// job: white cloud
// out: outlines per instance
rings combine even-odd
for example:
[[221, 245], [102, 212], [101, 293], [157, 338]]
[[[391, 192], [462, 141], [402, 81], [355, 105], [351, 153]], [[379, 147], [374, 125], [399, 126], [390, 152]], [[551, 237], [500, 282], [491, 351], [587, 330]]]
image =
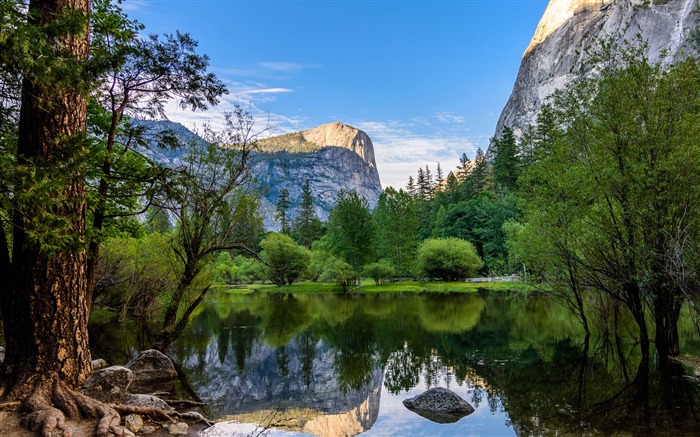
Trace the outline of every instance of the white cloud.
[[269, 61], [267, 62], [261, 62], [257, 64], [260, 67], [267, 70], [281, 72], [296, 72], [304, 69], [313, 68], [317, 68], [321, 66], [319, 64], [315, 64], [299, 62], [275, 61]]
[[381, 177], [382, 185], [400, 188], [405, 186], [409, 176], [415, 177], [418, 169], [427, 165], [435, 175], [438, 161], [445, 176], [459, 165], [459, 156], [464, 153], [473, 158], [477, 148], [474, 139], [466, 135], [466, 128], [459, 132], [451, 132], [445, 135], [438, 129], [427, 129], [422, 128], [420, 132], [414, 131], [415, 122], [386, 121], [388, 122], [365, 121], [353, 124], [368, 134], [373, 141], [377, 167]]
[[465, 117], [458, 115], [456, 115], [452, 112], [440, 112], [435, 114], [435, 118], [441, 123], [446, 124], [461, 124], [465, 122]]
[[282, 61], [267, 61], [253, 64], [221, 67], [221, 66], [211, 68], [217, 75], [224, 76], [229, 76], [241, 78], [254, 78], [273, 79], [281, 77], [289, 77], [289, 75], [300, 72], [307, 69], [316, 68], [321, 68], [320, 64], [300, 62]]
[[148, 5], [148, 1], [130, 0], [126, 0], [119, 5], [122, 10], [129, 12], [134, 12], [141, 11], [145, 10]]
[[264, 89], [256, 89], [245, 91], [242, 93], [249, 94], [269, 94], [288, 93], [293, 92], [293, 90], [285, 88], [268, 88]]

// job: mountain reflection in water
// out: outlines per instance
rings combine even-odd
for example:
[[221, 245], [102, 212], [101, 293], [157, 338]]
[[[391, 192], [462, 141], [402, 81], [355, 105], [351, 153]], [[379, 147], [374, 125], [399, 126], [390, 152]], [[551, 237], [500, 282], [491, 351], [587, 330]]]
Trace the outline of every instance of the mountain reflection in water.
[[[528, 297], [495, 293], [430, 295], [365, 295], [345, 296], [324, 294], [276, 295], [267, 294], [233, 295], [222, 293], [197, 309], [188, 329], [168, 352], [184, 373], [181, 397], [196, 396], [208, 404], [205, 413], [218, 420], [235, 420], [317, 435], [468, 435], [699, 435], [698, 383], [679, 365], [653, 357], [645, 362], [635, 342], [633, 324], [625, 322], [624, 313], [616, 318], [623, 321], [586, 337], [578, 321], [563, 307], [548, 297]], [[400, 402], [435, 386], [448, 387], [473, 405], [477, 411], [453, 424], [435, 424], [407, 410]], [[147, 346], [149, 335], [133, 329], [115, 333], [112, 326], [94, 326], [92, 345], [112, 345], [112, 361]], [[682, 325], [683, 351], [699, 355], [700, 343], [691, 325]], [[108, 354], [95, 350], [96, 357]]]

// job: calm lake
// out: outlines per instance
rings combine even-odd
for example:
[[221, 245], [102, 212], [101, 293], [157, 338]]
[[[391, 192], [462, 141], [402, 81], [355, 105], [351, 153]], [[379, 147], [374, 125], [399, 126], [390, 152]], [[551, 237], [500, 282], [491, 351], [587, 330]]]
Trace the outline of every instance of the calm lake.
[[[202, 411], [211, 418], [262, 423], [266, 426], [324, 436], [356, 435], [505, 436], [557, 435], [700, 436], [700, 385], [679, 366], [654, 357], [644, 361], [636, 344], [633, 326], [621, 317], [617, 327], [599, 328], [587, 339], [579, 323], [566, 308], [547, 296], [529, 297], [501, 292], [471, 294], [415, 295], [250, 294], [246, 295], [219, 293], [200, 306], [186, 332], [168, 352], [184, 375], [174, 389], [178, 398], [199, 399], [208, 405]], [[436, 386], [448, 387], [473, 405], [476, 412], [452, 424], [436, 424], [406, 409], [401, 401]], [[94, 355], [121, 364], [135, 351], [146, 347], [152, 335], [148, 328], [93, 326]], [[700, 341], [689, 320], [682, 326], [682, 351], [700, 356]], [[608, 320], [614, 320], [614, 308], [610, 304]]]

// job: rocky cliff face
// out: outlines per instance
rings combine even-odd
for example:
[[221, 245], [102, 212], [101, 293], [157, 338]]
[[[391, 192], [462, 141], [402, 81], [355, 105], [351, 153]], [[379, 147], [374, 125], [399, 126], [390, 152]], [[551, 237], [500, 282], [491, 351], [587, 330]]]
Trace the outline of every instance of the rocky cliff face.
[[[635, 39], [638, 34], [649, 43], [649, 56], [652, 61], [672, 62], [696, 53], [693, 39], [700, 20], [700, 8], [696, 0], [551, 0], [523, 57], [520, 69], [511, 95], [498, 121], [495, 136], [499, 136], [504, 126], [510, 126], [518, 135], [528, 126], [534, 124], [540, 107], [555, 90], [566, 87], [574, 78], [590, 73], [586, 63], [586, 50], [593, 47], [604, 38], [611, 37], [618, 41]], [[661, 56], [665, 50], [669, 53], [665, 57]]]
[[356, 192], [367, 199], [371, 206], [375, 205], [382, 189], [376, 165], [372, 141], [365, 132], [339, 122], [335, 122], [317, 127], [310, 130], [274, 137], [261, 141], [261, 154], [254, 168], [254, 173], [261, 186], [265, 188], [264, 196], [265, 224], [267, 229], [275, 229], [279, 226], [274, 219], [274, 206], [281, 190], [286, 188], [290, 193], [290, 217], [296, 216], [305, 180], [308, 179], [315, 196], [315, 204], [319, 218], [326, 220], [338, 192], [342, 189]]

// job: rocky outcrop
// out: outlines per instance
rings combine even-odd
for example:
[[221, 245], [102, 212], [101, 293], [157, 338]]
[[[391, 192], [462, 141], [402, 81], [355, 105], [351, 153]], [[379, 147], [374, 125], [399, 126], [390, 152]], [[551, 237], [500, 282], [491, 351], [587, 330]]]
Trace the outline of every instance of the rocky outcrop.
[[376, 167], [372, 141], [366, 133], [358, 129], [340, 122], [335, 122], [316, 127], [309, 130], [272, 137], [261, 140], [259, 144], [261, 151], [271, 153], [282, 151], [291, 152], [313, 152], [328, 147], [337, 147], [349, 150], [361, 157], [369, 166]]
[[429, 390], [415, 397], [403, 400], [403, 403], [405, 407], [419, 415], [437, 423], [453, 423], [474, 412], [474, 408], [457, 394], [448, 389], [439, 387], [429, 389]]
[[298, 212], [302, 189], [307, 178], [314, 193], [317, 216], [323, 220], [327, 218], [336, 196], [340, 190], [353, 191], [366, 198], [373, 208], [382, 189], [377, 169], [372, 141], [366, 133], [356, 128], [339, 122], [334, 122], [305, 131], [268, 138], [260, 142], [262, 154], [257, 157], [254, 172], [264, 193], [263, 209], [266, 229], [275, 229], [279, 227], [274, 218], [274, 207], [282, 189], [289, 190], [291, 204], [288, 216], [294, 218]]
[[280, 152], [262, 155], [254, 167], [255, 175], [262, 188], [267, 190], [263, 203], [265, 223], [267, 229], [276, 229], [278, 225], [274, 218], [274, 206], [282, 189], [288, 189], [291, 203], [289, 216], [293, 218], [298, 212], [304, 183], [307, 178], [314, 195], [314, 203], [317, 215], [323, 220], [327, 219], [337, 194], [340, 190], [353, 191], [366, 198], [371, 206], [375, 205], [382, 190], [376, 167], [370, 166], [357, 154], [347, 149], [338, 147], [325, 147], [315, 152], [299, 153]]
[[344, 148], [353, 152], [360, 156], [370, 167], [376, 167], [375, 159], [372, 141], [366, 133], [354, 127], [338, 122], [322, 125], [307, 131], [302, 132], [303, 137], [308, 141], [323, 147], [337, 147]]
[[[649, 44], [648, 54], [651, 61], [672, 62], [696, 53], [695, 38], [700, 16], [697, 0], [551, 0], [524, 55], [512, 93], [498, 121], [495, 136], [499, 136], [505, 126], [510, 126], [518, 136], [526, 127], [534, 124], [540, 107], [555, 90], [565, 88], [574, 78], [592, 73], [591, 67], [587, 63], [587, 50], [595, 46], [599, 41], [611, 37], [616, 41], [633, 40], [639, 35]], [[667, 57], [663, 56], [664, 51], [668, 52]]]

